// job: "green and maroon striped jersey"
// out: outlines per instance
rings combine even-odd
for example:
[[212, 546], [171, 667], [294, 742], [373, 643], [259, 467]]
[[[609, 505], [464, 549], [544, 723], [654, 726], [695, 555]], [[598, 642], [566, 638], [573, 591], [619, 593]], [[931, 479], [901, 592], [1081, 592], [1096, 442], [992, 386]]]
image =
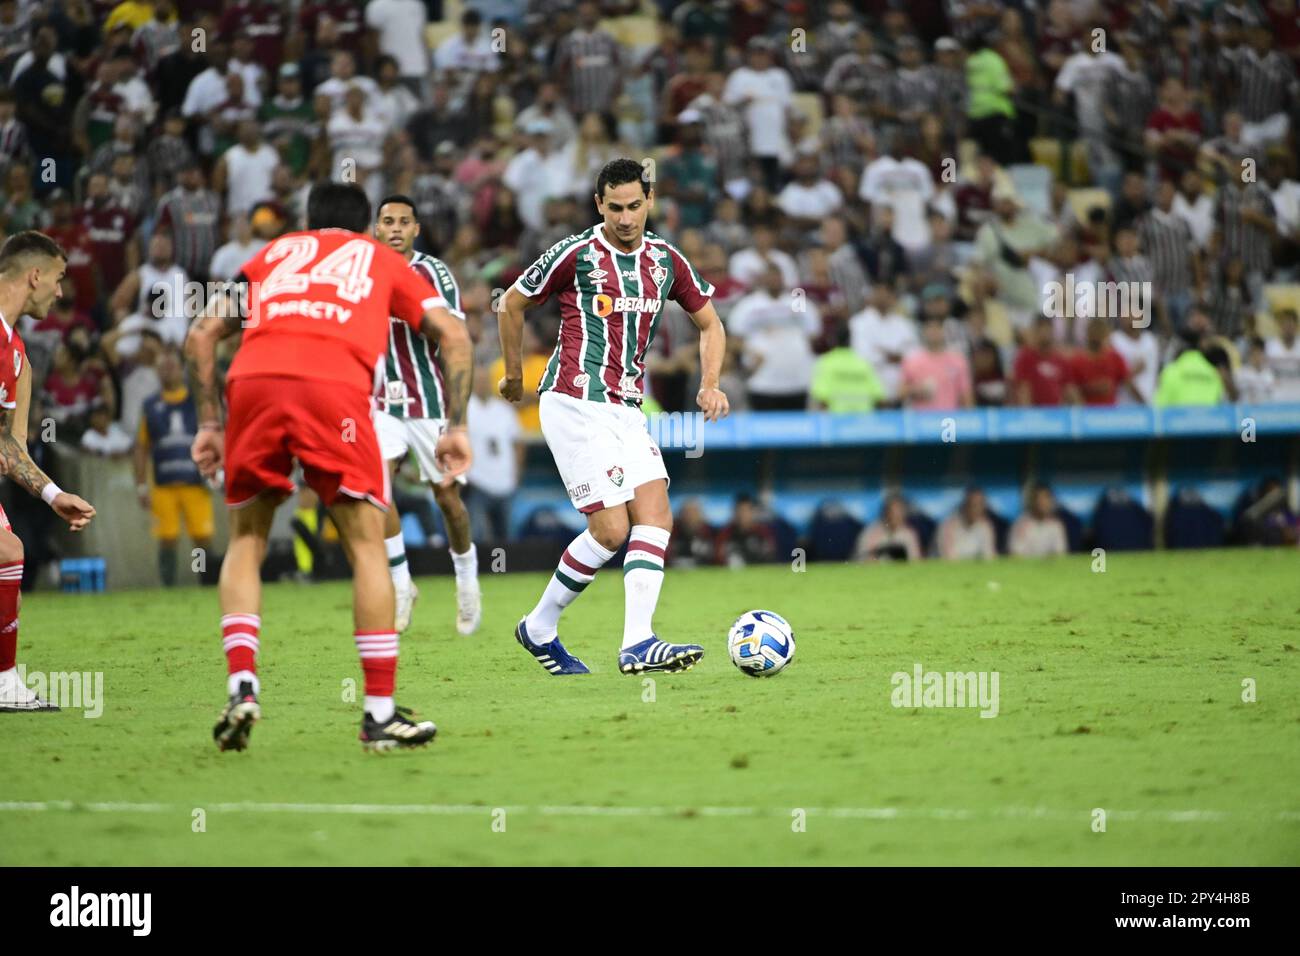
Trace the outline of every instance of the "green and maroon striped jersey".
[[559, 296], [561, 319], [558, 341], [539, 386], [539, 392], [552, 391], [593, 401], [640, 405], [645, 390], [645, 354], [653, 341], [665, 300], [674, 300], [692, 315], [703, 308], [715, 291], [675, 247], [647, 230], [640, 246], [630, 252], [622, 252], [606, 239], [601, 223], [583, 232], [563, 239], [538, 258], [514, 284], [528, 298], [543, 300], [554, 294]]
[[[381, 400], [381, 409], [398, 418], [446, 418], [444, 384], [436, 348], [407, 323], [394, 318], [390, 320], [389, 340], [385, 368], [385, 388]], [[415, 251], [409, 267], [430, 282], [444, 298], [452, 315], [464, 321], [458, 285], [446, 264], [434, 257]]]

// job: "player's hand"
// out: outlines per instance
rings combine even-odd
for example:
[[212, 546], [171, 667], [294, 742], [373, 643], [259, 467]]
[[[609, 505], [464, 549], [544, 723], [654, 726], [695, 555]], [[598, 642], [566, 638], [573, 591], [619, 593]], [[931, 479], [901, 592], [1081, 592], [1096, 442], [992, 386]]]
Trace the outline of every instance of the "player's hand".
[[729, 414], [729, 402], [724, 392], [719, 388], [701, 388], [697, 394], [697, 404], [704, 413], [706, 421], [717, 421]]
[[55, 512], [69, 524], [71, 530], [75, 532], [83, 529], [96, 514], [95, 508], [77, 495], [66, 492], [62, 492], [53, 498], [51, 506]]
[[218, 429], [206, 429], [200, 431], [192, 444], [191, 455], [200, 472], [205, 479], [212, 480], [222, 465], [224, 449], [224, 432]]
[[508, 401], [517, 403], [520, 402], [523, 396], [523, 387], [522, 378], [501, 377], [498, 386], [498, 390], [501, 396]]
[[473, 457], [466, 427], [462, 425], [449, 427], [440, 437], [435, 447], [435, 463], [444, 476], [440, 483], [442, 487], [450, 487], [457, 477], [463, 474], [469, 469]]

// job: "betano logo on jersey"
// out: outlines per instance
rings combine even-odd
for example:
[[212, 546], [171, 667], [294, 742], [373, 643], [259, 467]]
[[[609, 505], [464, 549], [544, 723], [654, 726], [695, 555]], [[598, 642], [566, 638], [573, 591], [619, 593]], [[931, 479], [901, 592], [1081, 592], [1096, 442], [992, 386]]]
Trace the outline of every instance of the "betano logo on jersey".
[[645, 297], [613, 297], [602, 293], [593, 297], [593, 310], [598, 317], [606, 317], [615, 312], [633, 312], [657, 314], [662, 306], [662, 302], [659, 298]]

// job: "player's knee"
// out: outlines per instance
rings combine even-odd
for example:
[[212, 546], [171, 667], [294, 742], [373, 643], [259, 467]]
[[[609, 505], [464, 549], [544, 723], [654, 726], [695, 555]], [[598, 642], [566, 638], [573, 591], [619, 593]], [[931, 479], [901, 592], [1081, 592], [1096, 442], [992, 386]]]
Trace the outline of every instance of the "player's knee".
[[602, 513], [602, 520], [592, 523], [590, 527], [591, 534], [602, 547], [610, 551], [617, 551], [624, 544], [628, 537], [630, 528], [626, 515], [618, 515]]
[[458, 484], [454, 483], [448, 486], [434, 485], [434, 493], [435, 501], [439, 508], [445, 512], [458, 509], [463, 507]]

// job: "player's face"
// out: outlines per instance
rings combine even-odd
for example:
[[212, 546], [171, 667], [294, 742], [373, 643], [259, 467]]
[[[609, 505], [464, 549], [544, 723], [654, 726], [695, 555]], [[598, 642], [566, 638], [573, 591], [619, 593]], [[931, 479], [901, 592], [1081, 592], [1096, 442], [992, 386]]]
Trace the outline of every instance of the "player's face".
[[648, 215], [653, 206], [654, 194], [652, 189], [649, 195], [644, 194], [640, 181], [605, 187], [605, 195], [597, 198], [597, 208], [604, 218], [606, 234], [616, 237], [618, 241], [630, 249], [640, 243]]
[[419, 226], [415, 219], [414, 211], [407, 205], [400, 203], [389, 203], [380, 208], [375, 227], [375, 238], [391, 247], [404, 255], [409, 254], [419, 233]]
[[34, 269], [35, 277], [27, 305], [27, 313], [35, 318], [45, 318], [51, 310], [56, 299], [62, 298], [60, 283], [66, 272], [66, 264], [63, 259], [51, 258], [43, 260], [41, 265]]

